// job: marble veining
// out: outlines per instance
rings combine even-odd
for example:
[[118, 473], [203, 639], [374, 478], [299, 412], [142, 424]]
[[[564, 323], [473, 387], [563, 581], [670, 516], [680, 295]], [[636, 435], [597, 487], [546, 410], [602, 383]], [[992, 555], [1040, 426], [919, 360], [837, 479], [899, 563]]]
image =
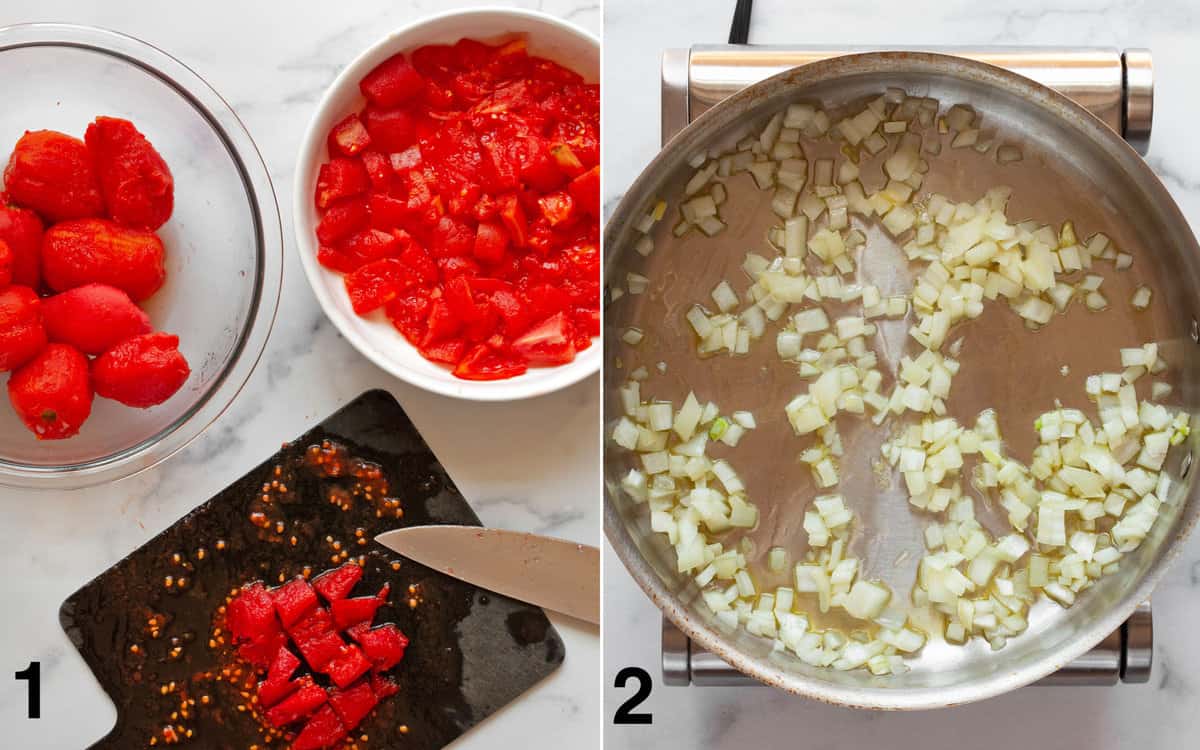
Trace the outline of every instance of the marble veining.
[[[1143, 748], [1171, 750], [1195, 746], [1200, 660], [1193, 623], [1200, 614], [1200, 535], [1193, 534], [1159, 585], [1154, 596], [1156, 649], [1154, 671], [1150, 684], [1100, 688], [1029, 688], [978, 704], [920, 714], [881, 714], [831, 707], [764, 688], [665, 688], [659, 680], [659, 612], [630, 578], [610, 548], [605, 552], [605, 720], [634, 690], [612, 688], [613, 675], [623, 666], [640, 665], [655, 676], [655, 691], [640, 709], [655, 713], [653, 726], [606, 727], [606, 748], [678, 748], [795, 747], [807, 750], [843, 750], [877, 745], [901, 750], [966, 746], [983, 750], [1022, 747], [1056, 750]], [[1156, 87], [1154, 128], [1149, 160], [1195, 228], [1200, 228], [1200, 144], [1194, 134], [1200, 111], [1194, 88], [1200, 63], [1193, 50], [1200, 28], [1200, 5], [1187, 1], [1094, 3], [1087, 0], [1024, 0], [991, 4], [957, 0], [917, 0], [889, 5], [863, 0], [823, 3], [757, 0], [750, 30], [751, 43], [872, 44], [1068, 44], [1151, 48], [1155, 58]], [[603, 201], [609, 211], [659, 147], [659, 56], [664, 48], [726, 41], [734, 2], [723, 0], [692, 0], [685, 11], [673, 4], [607, 0], [605, 6], [604, 128], [606, 181]]]
[[[513, 405], [470, 404], [432, 395], [393, 379], [358, 355], [324, 318], [304, 277], [292, 239], [291, 196], [294, 158], [315, 102], [342, 66], [384, 34], [424, 15], [473, 3], [424, 0], [333, 3], [312, 0], [255, 2], [153, 3], [126, 0], [92, 3], [77, 0], [6, 0], [0, 8], [0, 25], [37, 21], [86, 23], [122, 31], [159, 46], [198, 72], [234, 107], [255, 140], [270, 171], [281, 210], [286, 248], [284, 287], [275, 328], [261, 363], [235, 404], [194, 444], [161, 466], [120, 483], [74, 493], [0, 492], [0, 528], [7, 540], [0, 550], [0, 598], [8, 605], [0, 651], [0, 747], [72, 749], [85, 747], [108, 731], [116, 714], [57, 625], [59, 603], [82, 584], [275, 451], [282, 441], [294, 437], [365, 390], [382, 386], [395, 394], [485, 523], [599, 543], [597, 377], [553, 395]], [[601, 648], [594, 628], [553, 616], [566, 642], [567, 660], [561, 670], [454, 744], [455, 748], [596, 746], [600, 712], [597, 672]], [[600, 34], [600, 7], [585, 0], [545, 0], [541, 2], [494, 3], [542, 9]], [[35, 658], [43, 664], [42, 720], [25, 720], [25, 686], [11, 677]]]

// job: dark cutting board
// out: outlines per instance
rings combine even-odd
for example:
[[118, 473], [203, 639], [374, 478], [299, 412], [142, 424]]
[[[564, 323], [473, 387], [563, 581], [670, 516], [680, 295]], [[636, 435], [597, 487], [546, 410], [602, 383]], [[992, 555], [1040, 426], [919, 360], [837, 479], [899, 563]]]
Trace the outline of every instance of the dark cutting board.
[[[273, 586], [311, 566], [314, 574], [333, 567], [334, 541], [353, 556], [366, 555], [365, 576], [352, 595], [370, 595], [387, 582], [391, 587], [390, 604], [380, 610], [375, 622], [395, 622], [412, 641], [403, 662], [389, 674], [401, 687], [352, 733], [360, 748], [436, 749], [444, 746], [554, 671], [564, 661], [563, 643], [541, 609], [481, 590], [406, 560], [396, 565], [398, 556], [370, 540], [383, 531], [400, 526], [434, 524], [480, 524], [478, 519], [392, 395], [380, 390], [365, 393], [80, 589], [61, 606], [61, 624], [118, 709], [114, 730], [92, 747], [121, 749], [143, 747], [169, 723], [194, 732], [181, 746], [243, 750], [261, 740], [252, 714], [237, 710], [242, 699], [231, 684], [202, 676], [229, 663], [228, 647], [208, 643], [218, 622], [216, 611], [233, 589], [258, 578]], [[378, 465], [404, 515], [398, 520], [378, 495], [355, 494], [354, 480], [312, 468], [310, 447], [324, 442], [344, 446], [350, 455]], [[260, 501], [265, 485], [277, 479], [287, 484], [286, 492], [272, 490], [270, 504]], [[186, 720], [169, 718], [189, 698], [196, 701]], [[157, 637], [151, 637], [151, 618], [163, 619]], [[409, 606], [410, 590], [418, 605]]]

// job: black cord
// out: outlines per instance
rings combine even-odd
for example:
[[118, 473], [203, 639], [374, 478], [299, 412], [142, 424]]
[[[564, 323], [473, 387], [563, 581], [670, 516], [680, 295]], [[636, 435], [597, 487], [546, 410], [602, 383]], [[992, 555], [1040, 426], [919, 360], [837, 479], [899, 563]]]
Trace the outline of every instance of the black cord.
[[737, 0], [730, 31], [728, 43], [741, 45], [748, 44], [748, 38], [753, 0]]

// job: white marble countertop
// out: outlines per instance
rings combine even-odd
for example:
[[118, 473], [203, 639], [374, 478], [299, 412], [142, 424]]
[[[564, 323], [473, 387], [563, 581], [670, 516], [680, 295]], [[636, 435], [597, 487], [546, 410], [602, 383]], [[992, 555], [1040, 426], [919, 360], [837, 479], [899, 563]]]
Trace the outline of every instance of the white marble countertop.
[[[134, 35], [164, 49], [197, 71], [230, 102], [253, 136], [269, 168], [281, 208], [287, 251], [283, 295], [274, 331], [258, 370], [231, 409], [193, 445], [156, 469], [117, 484], [74, 493], [40, 494], [0, 491], [0, 527], [6, 540], [0, 548], [0, 598], [7, 608], [0, 641], [0, 747], [75, 750], [103, 737], [114, 721], [115, 712], [58, 625], [58, 606], [70, 593], [305, 430], [365, 390], [385, 387], [398, 398], [485, 524], [598, 543], [598, 379], [593, 377], [558, 394], [515, 405], [474, 404], [431, 395], [393, 379], [358, 355], [323, 317], [295, 256], [290, 211], [294, 155], [317, 98], [343, 64], [387, 32], [429, 13], [473, 3], [377, 0], [338, 4], [320, 0], [255, 2], [152, 3], [135, 0], [6, 0], [0, 8], [0, 25], [34, 21], [62, 21], [99, 25]], [[595, 629], [553, 617], [566, 643], [566, 662], [559, 671], [455, 743], [454, 748], [595, 746], [601, 711], [597, 675], [601, 647]], [[598, 6], [588, 0], [549, 0], [515, 3], [564, 16], [598, 34], [601, 20]], [[11, 677], [35, 658], [43, 663], [42, 719], [25, 719], [25, 684]]]
[[[666, 688], [660, 684], [659, 614], [608, 548], [605, 560], [605, 694], [606, 748], [681, 748], [798, 747], [809, 750], [879, 746], [902, 749], [968, 746], [982, 750], [1016, 747], [1062, 750], [1138, 747], [1172, 749], [1195, 746], [1195, 730], [1200, 728], [1200, 654], [1193, 625], [1200, 615], [1200, 535], [1193, 535], [1159, 586], [1154, 597], [1156, 652], [1151, 684], [1101, 688], [1030, 688], [967, 707], [914, 714], [884, 714], [833, 708], [765, 688]], [[1154, 55], [1156, 83], [1154, 129], [1149, 160], [1195, 227], [1200, 230], [1200, 145], [1194, 134], [1200, 111], [1194, 87], [1200, 65], [1194, 46], [1200, 32], [1200, 5], [1186, 1], [1101, 4], [1083, 0], [1022, 1], [990, 4], [959, 0], [917, 0], [889, 5], [867, 0], [816, 3], [758, 0], [749, 34], [751, 43], [870, 44], [1068, 44], [1150, 48]], [[604, 69], [605, 204], [610, 208], [659, 147], [659, 56], [664, 48], [726, 41], [733, 0], [692, 0], [684, 12], [675, 4], [606, 0]], [[634, 688], [613, 689], [614, 674], [627, 665], [639, 665], [655, 676], [654, 691], [639, 709], [655, 714], [652, 726], [612, 727], [612, 714]]]

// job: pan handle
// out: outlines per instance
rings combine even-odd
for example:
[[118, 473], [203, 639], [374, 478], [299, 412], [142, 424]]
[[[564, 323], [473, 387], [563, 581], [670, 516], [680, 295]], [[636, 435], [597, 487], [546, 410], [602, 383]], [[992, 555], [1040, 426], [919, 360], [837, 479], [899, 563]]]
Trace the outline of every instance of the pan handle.
[[[1122, 626], [1087, 653], [1035, 684], [1046, 686], [1111, 686], [1123, 683], [1144, 683], [1149, 681], [1153, 654], [1153, 629], [1150, 602], [1144, 602]], [[661, 649], [663, 684], [670, 686], [762, 686], [759, 682], [732, 667], [722, 659], [694, 643], [665, 616], [662, 622], [662, 638]]]
[[[1126, 49], [1087, 47], [979, 47], [945, 46], [924, 47], [919, 50], [960, 56], [1003, 67], [1056, 90], [1080, 104], [1121, 135], [1142, 155], [1148, 153], [1153, 114], [1153, 65], [1150, 50], [1137, 48]], [[663, 143], [719, 100], [770, 76], [798, 66], [839, 55], [882, 50], [917, 50], [903, 45], [879, 46], [748, 46], [732, 45], [697, 45], [688, 50], [666, 50], [663, 59]]]

